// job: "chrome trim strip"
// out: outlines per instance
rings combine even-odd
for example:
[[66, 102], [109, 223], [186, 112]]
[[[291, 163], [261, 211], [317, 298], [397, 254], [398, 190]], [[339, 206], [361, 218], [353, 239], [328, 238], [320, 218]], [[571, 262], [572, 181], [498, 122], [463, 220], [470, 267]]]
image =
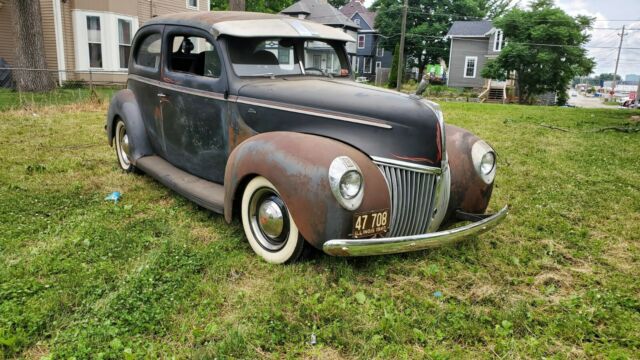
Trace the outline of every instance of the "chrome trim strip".
[[349, 122], [387, 129], [392, 129], [392, 126], [375, 120], [375, 119], [368, 120], [355, 118], [351, 116], [338, 114], [334, 114], [310, 108], [294, 108], [289, 104], [244, 97], [239, 96], [237, 102], [249, 105], [260, 106], [278, 110], [287, 111], [307, 115], [317, 116], [336, 120]]
[[416, 164], [404, 161], [387, 158], [380, 157], [376, 156], [371, 156], [372, 160], [377, 164], [382, 165], [393, 165], [391, 166], [402, 168], [406, 170], [415, 171], [434, 174], [441, 174], [442, 169], [438, 167], [429, 166]]
[[387, 238], [361, 239], [335, 239], [327, 241], [323, 246], [323, 251], [329, 255], [338, 256], [366, 256], [408, 252], [438, 247], [454, 243], [464, 239], [470, 236], [478, 235], [487, 231], [496, 226], [505, 219], [509, 210], [507, 205], [494, 215], [477, 222], [453, 229], [430, 233], [410, 236]]
[[137, 75], [129, 75], [129, 79], [135, 80], [162, 88], [177, 91], [194, 95], [213, 99], [218, 100], [226, 100], [223, 94], [210, 91], [195, 89], [187, 87], [180, 85], [172, 84], [158, 80], [150, 79]]

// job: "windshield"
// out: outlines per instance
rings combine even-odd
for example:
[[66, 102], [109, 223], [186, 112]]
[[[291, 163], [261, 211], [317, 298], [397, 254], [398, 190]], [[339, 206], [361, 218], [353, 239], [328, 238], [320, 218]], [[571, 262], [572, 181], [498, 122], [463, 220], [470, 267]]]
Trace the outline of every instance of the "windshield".
[[349, 76], [349, 67], [342, 48], [324, 41], [280, 38], [271, 39], [257, 38], [229, 38], [230, 59], [235, 73], [239, 76], [272, 76], [295, 75], [341, 77]]

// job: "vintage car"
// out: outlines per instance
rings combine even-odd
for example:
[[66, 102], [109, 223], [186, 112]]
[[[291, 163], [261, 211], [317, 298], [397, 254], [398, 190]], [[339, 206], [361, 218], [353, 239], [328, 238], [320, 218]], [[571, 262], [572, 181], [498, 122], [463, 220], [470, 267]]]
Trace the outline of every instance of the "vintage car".
[[[110, 104], [105, 128], [109, 144], [115, 148], [119, 165], [124, 171], [141, 171], [206, 209], [223, 214], [227, 222], [239, 217], [252, 249], [270, 263], [285, 263], [297, 259], [308, 244], [335, 256], [358, 256], [405, 252], [439, 246], [484, 232], [499, 223], [507, 214], [507, 207], [492, 215], [484, 214], [489, 202], [496, 172], [496, 153], [487, 143], [461, 128], [445, 126], [439, 105], [416, 96], [355, 83], [345, 46], [354, 39], [339, 29], [291, 17], [245, 12], [205, 12], [161, 16], [148, 21], [138, 31], [132, 45], [127, 88], [116, 93]], [[458, 221], [471, 221], [465, 225], [437, 231]]]

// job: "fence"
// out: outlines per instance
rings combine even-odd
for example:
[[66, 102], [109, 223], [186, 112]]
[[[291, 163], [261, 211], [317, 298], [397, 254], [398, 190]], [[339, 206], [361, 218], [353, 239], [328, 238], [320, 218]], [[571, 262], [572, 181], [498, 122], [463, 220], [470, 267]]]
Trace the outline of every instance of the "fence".
[[[50, 74], [55, 82], [61, 87], [72, 87], [87, 86], [92, 89], [95, 86], [125, 86], [128, 72], [126, 70], [120, 71], [110, 71], [93, 69], [85, 70], [61, 70], [39, 69], [12, 67], [0, 67], [0, 78], [11, 78], [15, 80], [15, 74], [22, 72], [46, 72]], [[4, 82], [11, 85], [11, 82]]]
[[[81, 102], [90, 100], [107, 101], [118, 90], [126, 85], [127, 72], [123, 71], [69, 70], [63, 71], [44, 69], [35, 69], [8, 67], [0, 67], [0, 77], [3, 81], [4, 89], [0, 89], [0, 111], [25, 108], [37, 105], [57, 105]], [[12, 78], [18, 72], [29, 72], [40, 71], [45, 71], [51, 74], [58, 87], [52, 91], [42, 92], [22, 92], [18, 90], [14, 91], [15, 84]]]

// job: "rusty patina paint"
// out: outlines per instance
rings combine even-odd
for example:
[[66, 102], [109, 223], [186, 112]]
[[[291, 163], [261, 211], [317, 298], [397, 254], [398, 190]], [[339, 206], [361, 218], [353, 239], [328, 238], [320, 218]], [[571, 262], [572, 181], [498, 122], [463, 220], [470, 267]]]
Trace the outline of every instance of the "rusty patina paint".
[[452, 221], [456, 210], [461, 210], [465, 212], [480, 214], [484, 213], [488, 205], [492, 193], [493, 183], [487, 185], [480, 177], [474, 167], [471, 154], [471, 150], [474, 143], [480, 139], [468, 131], [452, 125], [446, 125], [446, 135], [448, 159], [451, 173], [451, 188], [447, 214], [444, 221]]
[[379, 169], [366, 155], [347, 145], [327, 138], [305, 134], [286, 132], [270, 132], [254, 136], [240, 144], [231, 154], [226, 167], [225, 180], [225, 219], [231, 222], [234, 200], [242, 195], [237, 189], [242, 180], [249, 176], [260, 175], [272, 182], [287, 205], [303, 237], [315, 247], [320, 248], [325, 241], [335, 238], [349, 238], [352, 228], [353, 212], [344, 209], [336, 201], [331, 191], [328, 178], [328, 170], [331, 163], [338, 156], [348, 156], [356, 162], [362, 171], [365, 185], [363, 202], [356, 212], [384, 209], [390, 207], [390, 199], [386, 182]]

